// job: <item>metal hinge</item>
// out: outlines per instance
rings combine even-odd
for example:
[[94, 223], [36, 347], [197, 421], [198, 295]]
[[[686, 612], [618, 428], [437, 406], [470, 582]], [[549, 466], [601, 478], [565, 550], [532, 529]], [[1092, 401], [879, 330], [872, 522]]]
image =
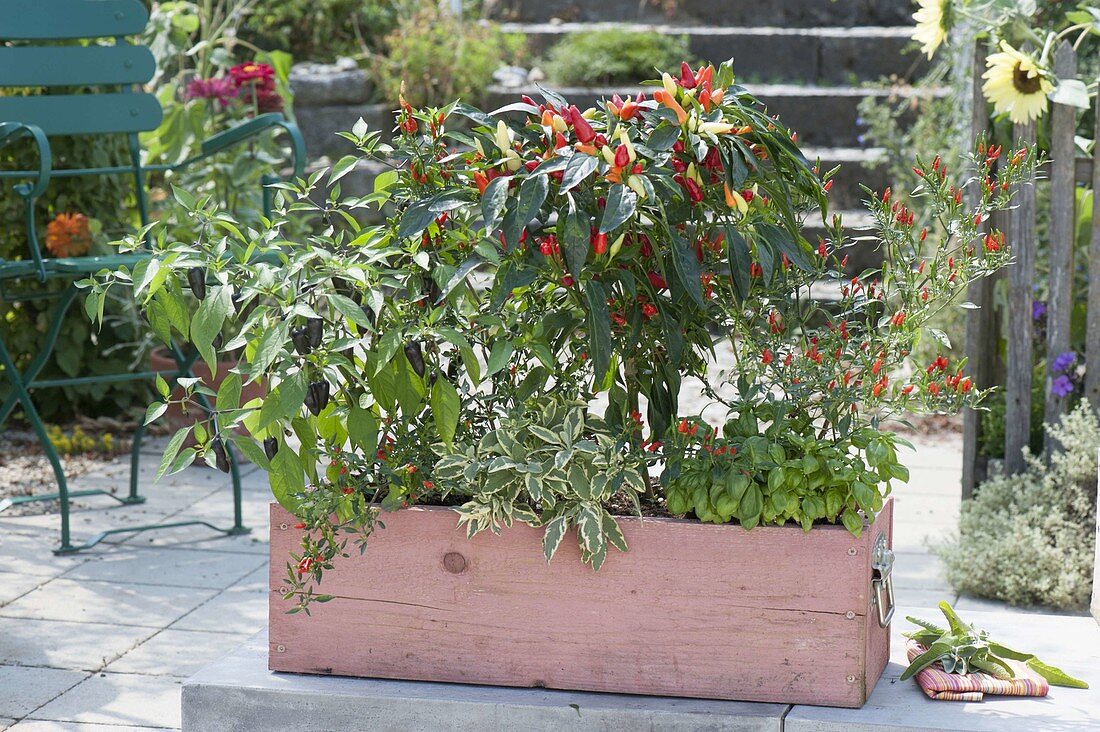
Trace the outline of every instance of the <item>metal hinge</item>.
[[894, 590], [891, 576], [894, 557], [893, 551], [887, 547], [886, 533], [880, 533], [876, 540], [872, 556], [872, 604], [877, 607], [880, 626], [886, 628], [891, 621], [895, 610]]

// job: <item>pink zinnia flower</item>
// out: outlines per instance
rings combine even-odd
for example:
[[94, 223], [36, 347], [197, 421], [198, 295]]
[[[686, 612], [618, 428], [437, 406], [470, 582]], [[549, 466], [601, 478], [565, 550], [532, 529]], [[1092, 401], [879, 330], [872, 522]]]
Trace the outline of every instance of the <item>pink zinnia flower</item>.
[[185, 98], [189, 100], [194, 99], [210, 99], [218, 101], [225, 108], [238, 94], [236, 86], [231, 80], [224, 78], [201, 79], [197, 78], [190, 81], [185, 90]]

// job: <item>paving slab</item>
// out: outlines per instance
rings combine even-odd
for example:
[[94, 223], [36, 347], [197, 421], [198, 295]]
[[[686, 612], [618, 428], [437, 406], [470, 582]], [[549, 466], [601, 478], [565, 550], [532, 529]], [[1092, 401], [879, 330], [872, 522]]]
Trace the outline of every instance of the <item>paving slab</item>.
[[66, 579], [106, 581], [139, 584], [163, 584], [179, 587], [220, 589], [242, 578], [266, 563], [266, 559], [258, 555], [212, 551], [134, 547], [123, 545], [97, 556], [95, 560], [75, 568], [66, 574]]
[[0, 616], [84, 622], [94, 622], [162, 628], [216, 595], [216, 589], [197, 589], [184, 593], [178, 587], [142, 584], [138, 585], [110, 582], [58, 578], [43, 584], [14, 601], [0, 608]]
[[86, 672], [49, 668], [0, 665], [0, 718], [21, 718], [78, 684], [88, 676]]
[[781, 730], [786, 705], [714, 701], [399, 681], [284, 674], [267, 671], [267, 631], [253, 637], [235, 652], [199, 672], [183, 685], [183, 732], [288, 732], [361, 729], [383, 732], [517, 730], [528, 732], [571, 730], [628, 730], [712, 732]]
[[1053, 687], [1049, 696], [1044, 698], [987, 697], [987, 701], [980, 703], [933, 701], [926, 697], [913, 680], [899, 681], [899, 677], [907, 662], [901, 633], [910, 627], [903, 617], [908, 614], [927, 620], [941, 621], [943, 616], [936, 609], [899, 607], [894, 625], [890, 664], [865, 706], [858, 710], [796, 706], [786, 715], [784, 732], [881, 732], [885, 730], [911, 732], [930, 730], [990, 732], [1081, 732], [1100, 729], [1100, 629], [1091, 618], [1013, 613], [964, 612], [963, 619], [989, 631], [993, 638], [1019, 650], [1030, 652], [1091, 684], [1093, 688], [1084, 690]]
[[2, 732], [7, 729], [16, 722], [16, 720], [7, 718], [0, 718], [0, 732]]
[[0, 572], [0, 612], [8, 604], [16, 600], [37, 587], [51, 580], [48, 576], [27, 575], [10, 572]]
[[49, 529], [36, 528], [33, 533], [23, 533], [9, 532], [0, 524], [0, 571], [28, 576], [49, 577], [56, 576], [88, 561], [89, 555], [75, 555], [57, 556], [51, 553], [59, 539], [58, 528], [60, 524], [58, 516], [51, 514], [45, 516], [23, 517], [11, 520], [36, 519], [48, 519]]
[[169, 628], [184, 630], [195, 630], [225, 633], [241, 633], [251, 635], [265, 627], [268, 621], [268, 611], [269, 593], [265, 588], [231, 588], [226, 590], [173, 623]]
[[101, 725], [129, 725], [137, 727], [176, 728], [180, 727], [180, 678], [127, 674], [101, 673], [89, 678], [32, 714], [33, 719], [60, 722], [79, 722]]
[[195, 673], [204, 666], [229, 653], [246, 640], [250, 634], [166, 629], [158, 633], [107, 666], [105, 670], [109, 672], [170, 676], [185, 678]]
[[24, 720], [11, 728], [11, 732], [175, 732], [175, 728], [105, 724], [92, 724], [35, 720]]
[[[259, 527], [252, 523], [246, 521], [245, 526], [251, 529], [251, 533], [240, 535], [228, 536], [199, 525], [182, 527], [153, 532], [145, 532], [127, 539], [124, 543], [130, 547], [146, 547], [174, 549], [184, 549], [265, 555], [269, 552], [267, 526]], [[232, 525], [232, 518], [216, 518], [210, 523], [227, 528]], [[202, 517], [188, 514], [180, 520], [202, 519], [209, 520]]]
[[270, 589], [270, 576], [267, 562], [240, 580], [231, 585], [228, 589], [246, 591], [250, 590], [255, 591], [268, 592]]
[[112, 624], [64, 622], [59, 621], [0, 617], [0, 664], [35, 666], [94, 671], [117, 658], [156, 632], [153, 628]]
[[928, 590], [946, 591], [950, 589], [944, 577], [944, 567], [942, 561], [933, 554], [923, 552], [895, 551], [895, 555], [892, 575], [895, 588], [918, 588]]

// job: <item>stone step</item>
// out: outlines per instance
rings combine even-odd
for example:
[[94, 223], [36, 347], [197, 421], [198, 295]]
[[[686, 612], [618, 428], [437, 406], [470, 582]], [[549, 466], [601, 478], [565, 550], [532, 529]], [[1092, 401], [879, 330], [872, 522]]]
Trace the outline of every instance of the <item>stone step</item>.
[[821, 26], [910, 25], [912, 21], [913, 5], [910, 0], [772, 0], [766, 2], [750, 2], [745, 0], [600, 0], [502, 0], [494, 7], [493, 18], [502, 21], [534, 23], [557, 21], [576, 22], [630, 22], [675, 23], [687, 25], [809, 27]]
[[1094, 681], [1100, 663], [1100, 633], [1091, 617], [1054, 616], [999, 610], [995, 612], [962, 610], [966, 619], [1009, 646], [1026, 650], [1092, 683], [1088, 690], [1053, 687], [1047, 697], [987, 697], [987, 703], [930, 702], [915, 681], [898, 679], [908, 660], [903, 632], [913, 628], [904, 616], [938, 620], [939, 610], [901, 602], [891, 628], [890, 663], [862, 709], [844, 709], [816, 706], [727, 702], [671, 698], [278, 673], [267, 670], [268, 639], [265, 631], [185, 681], [182, 687], [182, 732], [298, 732], [302, 730], [430, 730], [437, 732], [476, 730], [521, 730], [533, 732], [631, 730], [658, 732], [776, 731], [797, 732], [1029, 732], [1033, 730], [1083, 731], [1100, 729], [1100, 689]]
[[[909, 93], [906, 88], [885, 88], [780, 84], [751, 84], [747, 87], [767, 105], [769, 113], [777, 115], [786, 126], [797, 132], [800, 144], [817, 146], [850, 147], [858, 146], [862, 131], [858, 106], [865, 98], [892, 99]], [[614, 93], [635, 95], [640, 91], [652, 92], [641, 87], [558, 87], [553, 89], [582, 109], [595, 105], [599, 100], [611, 97]], [[537, 87], [525, 88], [494, 86], [487, 91], [487, 108], [495, 109], [517, 101], [524, 92], [535, 98], [540, 98]]]
[[746, 82], [795, 82], [809, 84], [844, 84], [890, 76], [912, 78], [927, 67], [910, 39], [911, 30], [908, 26], [843, 28], [839, 27], [794, 28], [790, 27], [752, 27], [740, 28], [662, 24], [587, 23], [508, 23], [502, 25], [502, 30], [525, 34], [530, 52], [539, 57], [568, 35], [595, 30], [622, 30], [688, 36], [690, 51], [695, 58], [716, 63], [732, 58], [739, 77]]

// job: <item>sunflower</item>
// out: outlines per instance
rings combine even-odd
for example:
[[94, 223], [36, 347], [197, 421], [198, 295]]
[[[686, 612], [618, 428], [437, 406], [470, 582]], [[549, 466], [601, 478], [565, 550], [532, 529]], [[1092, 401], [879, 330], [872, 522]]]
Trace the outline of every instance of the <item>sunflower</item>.
[[912, 36], [913, 40], [921, 44], [921, 49], [931, 59], [938, 48], [944, 41], [951, 26], [952, 0], [918, 0], [918, 9], [913, 16], [916, 23]]
[[1006, 42], [1001, 41], [1001, 52], [990, 55], [987, 60], [987, 69], [983, 76], [986, 81], [983, 87], [983, 92], [988, 101], [992, 103], [997, 113], [1008, 113], [1013, 123], [1024, 123], [1039, 118], [1047, 108], [1047, 94], [1055, 88], [1048, 71], [1042, 68], [1032, 56], [1017, 50]]

